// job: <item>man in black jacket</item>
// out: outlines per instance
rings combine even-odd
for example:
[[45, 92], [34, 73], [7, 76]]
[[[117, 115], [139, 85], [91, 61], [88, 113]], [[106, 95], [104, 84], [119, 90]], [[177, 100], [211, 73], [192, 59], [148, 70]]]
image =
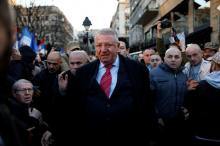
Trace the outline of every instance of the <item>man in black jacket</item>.
[[61, 72], [61, 57], [59, 53], [59, 52], [54, 51], [50, 53], [47, 58], [47, 69], [46, 69], [42, 71], [37, 75], [36, 76], [33, 81], [33, 85], [38, 88], [40, 92], [40, 96], [33, 99], [34, 101], [34, 106], [42, 112], [43, 118], [48, 124], [51, 129], [51, 130], [55, 137], [57, 133], [56, 131], [57, 113], [59, 110], [59, 102], [57, 98], [59, 97], [58, 84], [58, 76]]
[[193, 143], [195, 146], [199, 145], [200, 146], [215, 146], [220, 145], [220, 133], [219, 135], [220, 127], [220, 121], [218, 116], [220, 113], [220, 59], [220, 52], [217, 52], [211, 59], [212, 63], [211, 64], [211, 68], [210, 72], [212, 73], [207, 74], [204, 80], [199, 82], [199, 84], [196, 88], [196, 89], [189, 92], [189, 94], [186, 99], [186, 105], [184, 105], [188, 108], [189, 112], [189, 120], [191, 124], [192, 132]]
[[75, 122], [78, 122], [74, 131], [78, 132], [79, 139], [84, 139], [81, 143], [89, 141], [89, 143], [100, 145], [103, 144], [107, 145], [114, 144], [126, 144], [135, 142], [137, 144], [148, 144], [149, 135], [153, 133], [152, 128], [154, 124], [154, 116], [153, 103], [151, 96], [149, 81], [149, 73], [144, 66], [136, 62], [118, 55], [118, 39], [116, 33], [110, 29], [102, 29], [96, 34], [95, 39], [96, 55], [99, 59], [77, 70], [75, 83], [68, 95], [69, 96], [73, 93], [72, 97], [74, 106], [71, 106], [75, 116]]

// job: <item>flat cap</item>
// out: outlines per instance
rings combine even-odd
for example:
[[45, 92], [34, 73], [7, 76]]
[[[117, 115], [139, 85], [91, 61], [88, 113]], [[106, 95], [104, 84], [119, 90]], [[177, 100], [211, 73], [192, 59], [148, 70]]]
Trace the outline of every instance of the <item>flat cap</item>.
[[205, 42], [204, 49], [209, 48], [217, 51], [219, 47], [219, 45], [215, 43], [211, 42], [207, 42], [206, 44]]

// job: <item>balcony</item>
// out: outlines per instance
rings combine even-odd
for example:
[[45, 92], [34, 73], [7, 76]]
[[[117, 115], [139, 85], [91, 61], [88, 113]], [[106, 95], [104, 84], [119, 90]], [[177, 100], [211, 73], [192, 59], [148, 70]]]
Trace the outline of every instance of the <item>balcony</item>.
[[156, 1], [157, 0], [141, 0], [138, 5], [136, 9], [135, 9], [131, 15], [130, 20], [130, 24], [131, 22], [132, 27], [137, 24], [145, 25], [155, 17], [158, 15], [159, 9], [158, 11], [159, 6]]

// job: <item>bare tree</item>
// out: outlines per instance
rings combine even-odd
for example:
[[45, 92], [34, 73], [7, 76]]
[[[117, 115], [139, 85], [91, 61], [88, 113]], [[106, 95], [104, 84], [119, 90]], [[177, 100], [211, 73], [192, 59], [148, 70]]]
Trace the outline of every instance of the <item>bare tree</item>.
[[[20, 30], [25, 26], [27, 26], [31, 32], [35, 32], [35, 37], [38, 37], [38, 40], [44, 37], [46, 41], [50, 43], [53, 47], [62, 48], [69, 40], [69, 33], [73, 32], [72, 27], [66, 18], [64, 14], [60, 11], [58, 7], [45, 5], [45, 6], [38, 5], [37, 2], [43, 1], [41, 0], [30, 0], [29, 4], [25, 6], [18, 5], [14, 6], [17, 14], [16, 22], [17, 21], [18, 30]], [[49, 0], [44, 0], [48, 2]], [[27, 1], [29, 0], [25, 0], [23, 1]]]
[[20, 30], [25, 26], [27, 26], [31, 32], [35, 32], [37, 36], [44, 36], [44, 21], [46, 18], [46, 6], [41, 6], [36, 4], [36, 0], [29, 0], [29, 3], [24, 6], [20, 5], [13, 5], [16, 12], [16, 21], [18, 28], [18, 30]]

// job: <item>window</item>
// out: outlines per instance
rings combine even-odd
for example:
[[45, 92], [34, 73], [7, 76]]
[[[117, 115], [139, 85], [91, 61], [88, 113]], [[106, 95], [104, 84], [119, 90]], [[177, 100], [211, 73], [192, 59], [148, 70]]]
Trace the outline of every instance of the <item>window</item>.
[[194, 0], [195, 13], [194, 14], [194, 21], [195, 19], [194, 24], [195, 30], [200, 28], [202, 27], [209, 26], [210, 24], [210, 1], [200, 0]]

